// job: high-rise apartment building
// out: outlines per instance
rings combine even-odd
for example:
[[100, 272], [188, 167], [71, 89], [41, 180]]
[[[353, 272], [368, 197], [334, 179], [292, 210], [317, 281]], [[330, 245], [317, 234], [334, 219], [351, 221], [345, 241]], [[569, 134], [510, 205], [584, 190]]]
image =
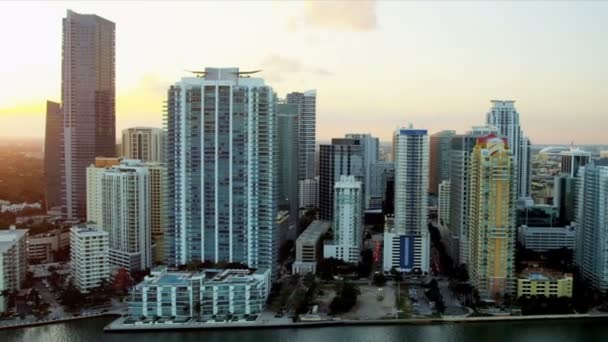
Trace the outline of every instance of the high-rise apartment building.
[[165, 258], [164, 233], [166, 225], [166, 213], [165, 209], [166, 183], [167, 170], [164, 164], [158, 163], [144, 163], [149, 172], [150, 182], [150, 206], [149, 210], [150, 214], [150, 222], [152, 242], [154, 246], [152, 254], [155, 263], [164, 263]]
[[[0, 293], [7, 291], [18, 291], [22, 289], [22, 284], [28, 271], [27, 266], [27, 229], [16, 229], [12, 225], [10, 229], [0, 230]], [[4, 313], [7, 309], [7, 296], [0, 294], [0, 313]]]
[[516, 232], [516, 224], [515, 220], [516, 210], [515, 164], [506, 138], [499, 138], [494, 135], [490, 135], [479, 139], [471, 155], [471, 162], [469, 187], [470, 191], [470, 204], [468, 221], [470, 252], [468, 265], [472, 283], [479, 292], [480, 298], [492, 300], [513, 293], [515, 284], [514, 275], [514, 252]]
[[591, 163], [579, 169], [577, 188], [578, 196], [577, 200], [575, 260], [581, 271], [582, 275], [598, 289], [602, 291], [608, 290], [608, 166], [601, 166]]
[[64, 184], [62, 193], [64, 197], [65, 215], [70, 219], [82, 219], [86, 217], [86, 169], [97, 156], [111, 157], [115, 156], [115, 27], [114, 23], [95, 15], [84, 15], [68, 10], [67, 15], [63, 20], [62, 88], [63, 137]]
[[45, 185], [46, 211], [61, 205], [62, 165], [63, 128], [63, 116], [61, 110], [60, 104], [47, 100], [46, 107], [45, 143], [44, 146], [44, 169]]
[[110, 276], [109, 249], [109, 243], [108, 232], [98, 229], [96, 225], [91, 223], [71, 227], [70, 232], [71, 275], [77, 288], [83, 293], [87, 293], [101, 285], [103, 281], [108, 281]]
[[358, 263], [362, 244], [363, 224], [363, 192], [362, 183], [353, 176], [343, 176], [335, 183], [334, 190], [334, 207], [333, 224], [334, 240], [324, 245], [324, 258], [330, 258], [331, 257], [351, 263]]
[[131, 160], [121, 160], [120, 164], [109, 167], [98, 167], [94, 164], [87, 169], [87, 183], [96, 185], [88, 192], [91, 211], [88, 221], [97, 223], [99, 228], [109, 233], [110, 261], [111, 266], [124, 268], [130, 272], [148, 269], [152, 266], [152, 253], [151, 246], [152, 242], [151, 213], [152, 206], [151, 195], [151, 180], [150, 171], [147, 166], [139, 161]]
[[318, 176], [313, 179], [307, 179], [299, 181], [299, 208], [319, 208], [319, 178]]
[[362, 181], [364, 196], [364, 209], [371, 209], [372, 199], [371, 194], [372, 180], [371, 182], [372, 174], [372, 166], [378, 162], [379, 156], [379, 139], [369, 134], [346, 134], [344, 138], [357, 140], [359, 141], [362, 149], [363, 161], [364, 177]]
[[478, 126], [472, 128], [472, 130], [463, 135], [457, 135], [452, 138], [450, 149], [450, 214], [449, 225], [450, 235], [449, 248], [455, 263], [464, 264], [468, 264], [469, 248], [469, 238], [468, 221], [470, 197], [469, 185], [471, 174], [470, 170], [471, 164], [471, 155], [476, 144], [478, 138], [486, 136], [490, 134], [497, 134], [496, 128], [489, 126]]
[[385, 202], [386, 201], [387, 185], [390, 180], [394, 180], [394, 162], [379, 161], [371, 165], [370, 186], [369, 194], [370, 198], [370, 205], [369, 209], [375, 210], [382, 209]]
[[286, 99], [288, 104], [298, 105], [298, 180], [309, 179], [313, 179], [316, 175], [315, 153], [316, 147], [316, 90], [310, 90], [303, 92], [294, 92], [287, 94]]
[[520, 126], [519, 114], [513, 105], [515, 101], [505, 100], [492, 100], [492, 107], [486, 116], [486, 124], [496, 127], [500, 136], [505, 136], [508, 140], [508, 147], [512, 152], [516, 164], [517, 186], [517, 191], [518, 197], [530, 197], [531, 174], [530, 141], [524, 134]]
[[275, 109], [276, 93], [259, 78], [251, 77], [251, 72], [242, 72], [237, 68], [207, 68], [202, 72], [197, 72], [197, 77], [185, 77], [168, 89], [166, 129], [167, 133], [167, 224], [165, 232], [165, 248], [167, 264], [173, 266], [182, 265], [194, 260], [207, 260], [215, 262], [241, 262], [253, 268], [270, 268], [275, 275], [278, 246], [276, 223], [278, 202], [278, 174], [277, 119]]
[[279, 184], [279, 205], [281, 209], [289, 211], [290, 221], [293, 226], [297, 227], [299, 206], [298, 162], [298, 112], [299, 108], [296, 104], [278, 103], [276, 106], [277, 117], [278, 137], [278, 152], [279, 166], [278, 170]]
[[450, 192], [451, 188], [449, 180], [444, 180], [439, 184], [438, 193], [438, 220], [441, 225], [449, 226], [450, 222]]
[[454, 137], [456, 133], [452, 130], [444, 130], [430, 136], [430, 162], [429, 169], [430, 167], [429, 180], [429, 192], [433, 194], [437, 194], [439, 189], [438, 188], [440, 183], [445, 180], [449, 180], [450, 172], [450, 146], [452, 137]]
[[164, 133], [162, 129], [149, 127], [135, 127], [122, 130], [122, 139], [121, 143], [122, 151], [122, 157], [129, 159], [139, 160], [143, 162], [152, 162], [163, 163], [164, 144]]
[[430, 237], [428, 231], [428, 218], [427, 207], [429, 167], [429, 144], [427, 130], [410, 128], [401, 128], [396, 130], [394, 136], [393, 147], [395, 166], [395, 180], [394, 227], [392, 231], [397, 235], [403, 235], [407, 237], [407, 243], [413, 252], [413, 261], [412, 268], [419, 269], [423, 272], [428, 272], [430, 264]]
[[561, 174], [566, 175], [570, 177], [576, 177], [578, 174], [579, 168], [584, 166], [590, 162], [591, 158], [591, 153], [577, 148], [571, 148], [567, 151], [560, 152], [561, 158]]
[[359, 139], [333, 138], [330, 144], [326, 144], [320, 145], [319, 180], [319, 218], [323, 220], [332, 220], [334, 211], [334, 184], [339, 180], [342, 175], [354, 175], [358, 181], [363, 181], [365, 174], [363, 153], [363, 149]]

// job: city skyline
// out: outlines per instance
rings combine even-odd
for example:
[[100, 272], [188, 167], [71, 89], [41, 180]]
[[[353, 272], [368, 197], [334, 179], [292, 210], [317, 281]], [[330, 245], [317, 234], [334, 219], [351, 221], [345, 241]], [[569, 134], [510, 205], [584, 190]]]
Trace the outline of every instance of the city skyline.
[[[42, 11], [31, 11], [34, 3], [3, 5], [1, 26], [6, 30], [18, 24], [17, 20], [25, 15], [40, 28], [2, 37], [3, 46], [17, 46], [2, 58], [0, 87], [4, 95], [0, 101], [0, 135], [7, 137], [43, 137], [46, 99], [60, 100], [61, 26], [58, 22], [68, 8], [83, 14], [94, 13], [116, 23], [117, 36], [117, 132], [132, 126], [161, 126], [162, 103], [167, 86], [190, 70], [203, 67], [239, 65], [243, 70], [263, 69], [260, 75], [272, 85], [280, 96], [295, 90], [318, 89], [317, 109], [318, 141], [352, 132], [370, 133], [387, 142], [396, 127], [412, 122], [432, 133], [445, 129], [455, 129], [458, 133], [478, 124], [491, 99], [513, 99], [522, 116], [521, 121], [533, 144], [574, 142], [580, 144], [602, 143], [602, 127], [608, 124], [608, 116], [603, 115], [602, 96], [608, 89], [600, 81], [608, 68], [603, 67], [608, 50], [602, 42], [608, 7], [605, 3], [477, 3], [439, 4], [375, 2], [358, 2], [349, 6], [338, 3], [228, 3], [179, 3], [170, 8], [164, 3], [152, 3], [142, 7], [136, 3], [37, 3]], [[185, 45], [193, 36], [217, 26], [228, 13], [236, 21], [248, 20], [253, 23], [245, 32], [236, 25], [226, 30], [222, 40], [211, 36], [199, 46]], [[138, 25], [132, 25], [132, 12], [135, 8], [142, 13], [137, 17]], [[332, 13], [341, 13], [339, 20], [332, 19]], [[253, 38], [261, 35], [269, 37], [263, 41]], [[243, 49], [249, 52], [246, 61], [242, 56]], [[349, 120], [348, 128], [339, 123]], [[545, 130], [550, 119], [552, 130]], [[237, 39], [241, 44], [226, 44]], [[38, 43], [24, 46], [23, 41]], [[524, 31], [527, 39], [519, 39]], [[34, 74], [38, 81], [32, 86]], [[218, 48], [205, 49], [210, 44]]]

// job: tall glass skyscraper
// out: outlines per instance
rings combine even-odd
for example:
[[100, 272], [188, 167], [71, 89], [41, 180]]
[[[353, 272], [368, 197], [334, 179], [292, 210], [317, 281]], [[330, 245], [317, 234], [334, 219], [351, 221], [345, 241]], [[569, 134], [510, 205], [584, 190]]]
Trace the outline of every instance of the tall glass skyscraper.
[[116, 155], [115, 116], [115, 23], [95, 15], [84, 15], [68, 10], [67, 15], [63, 20], [62, 88], [62, 100], [64, 147], [63, 153], [64, 169], [64, 184], [62, 194], [64, 198], [65, 213], [68, 219], [84, 219], [86, 215], [86, 167], [94, 162], [96, 156], [111, 157]]
[[[280, 103], [276, 106], [278, 129], [278, 148], [279, 168], [278, 172], [279, 178], [279, 204], [280, 208], [289, 211], [290, 220], [290, 224], [297, 227], [299, 206], [298, 162], [298, 106], [294, 104]], [[287, 238], [295, 240], [298, 236], [291, 236]], [[292, 230], [295, 233], [297, 229]]]
[[345, 138], [359, 140], [362, 147], [364, 171], [364, 177], [362, 181], [363, 185], [364, 199], [364, 209], [371, 209], [372, 199], [371, 201], [372, 185], [372, 165], [378, 162], [379, 152], [379, 139], [369, 134], [351, 134], [345, 134]]
[[442, 181], [449, 180], [450, 172], [450, 162], [449, 153], [451, 140], [456, 133], [452, 130], [445, 130], [436, 133], [430, 136], [430, 159], [429, 192], [433, 194], [438, 194], [439, 185]]
[[63, 116], [61, 112], [60, 104], [55, 102], [47, 101], [46, 110], [45, 142], [44, 147], [44, 167], [46, 203], [46, 211], [61, 205], [61, 186], [63, 167], [61, 162], [62, 158], [63, 134]]
[[308, 179], [314, 179], [316, 172], [315, 154], [316, 146], [316, 90], [310, 90], [303, 92], [294, 92], [287, 94], [286, 99], [288, 104], [298, 105], [298, 170], [299, 180]]
[[255, 268], [264, 267], [276, 270], [277, 246], [278, 239], [276, 226], [278, 193], [277, 120], [275, 109], [276, 96], [272, 88], [266, 85], [263, 79], [251, 77], [250, 72], [240, 72], [238, 68], [207, 68], [202, 72], [196, 72], [197, 77], [185, 77], [168, 89], [166, 120], [167, 139], [166, 143], [167, 189], [167, 227], [165, 237], [165, 250], [167, 263], [174, 266], [186, 264], [191, 261], [239, 262]]

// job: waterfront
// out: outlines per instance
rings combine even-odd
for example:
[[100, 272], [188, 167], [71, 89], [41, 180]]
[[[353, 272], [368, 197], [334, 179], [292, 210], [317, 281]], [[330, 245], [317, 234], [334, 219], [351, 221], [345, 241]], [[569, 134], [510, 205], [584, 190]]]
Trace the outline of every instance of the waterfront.
[[595, 341], [606, 341], [608, 337], [608, 325], [605, 320], [536, 321], [451, 324], [435, 325], [367, 326], [285, 329], [222, 331], [163, 332], [157, 333], [103, 333], [103, 327], [110, 322], [113, 318], [98, 318], [58, 324], [14, 330], [0, 331], [3, 342], [32, 341], [57, 342], [127, 342], [161, 341], [166, 342], [187, 342], [200, 341], [202, 337], [205, 342], [251, 342], [255, 341], [280, 342], [284, 341], [295, 342], [314, 341], [355, 342], [400, 341], [490, 341], [495, 342], [510, 341], [526, 342]]

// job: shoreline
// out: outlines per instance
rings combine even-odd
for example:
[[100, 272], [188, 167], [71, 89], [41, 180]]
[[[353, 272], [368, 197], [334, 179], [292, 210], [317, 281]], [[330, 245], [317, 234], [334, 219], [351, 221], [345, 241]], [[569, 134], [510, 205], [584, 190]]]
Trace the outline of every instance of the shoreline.
[[112, 313], [99, 313], [101, 314], [84, 315], [73, 317], [62, 318], [56, 319], [39, 321], [24, 323], [19, 323], [12, 325], [0, 325], [0, 331], [9, 330], [15, 330], [25, 328], [41, 326], [59, 324], [73, 321], [91, 319], [95, 318], [110, 317], [120, 318], [121, 316], [120, 314]]
[[184, 323], [166, 324], [126, 325], [122, 323], [123, 317], [117, 319], [109, 324], [103, 329], [104, 333], [123, 333], [158, 332], [194, 331], [209, 330], [240, 330], [317, 328], [343, 326], [371, 326], [394, 325], [432, 325], [507, 322], [565, 320], [604, 320], [608, 321], [608, 314], [591, 315], [589, 314], [571, 314], [567, 315], [546, 315], [524, 316], [478, 317], [455, 317], [411, 319], [358, 320], [336, 320], [311, 322], [255, 324], [249, 323], [218, 323], [214, 324], [204, 323]]

